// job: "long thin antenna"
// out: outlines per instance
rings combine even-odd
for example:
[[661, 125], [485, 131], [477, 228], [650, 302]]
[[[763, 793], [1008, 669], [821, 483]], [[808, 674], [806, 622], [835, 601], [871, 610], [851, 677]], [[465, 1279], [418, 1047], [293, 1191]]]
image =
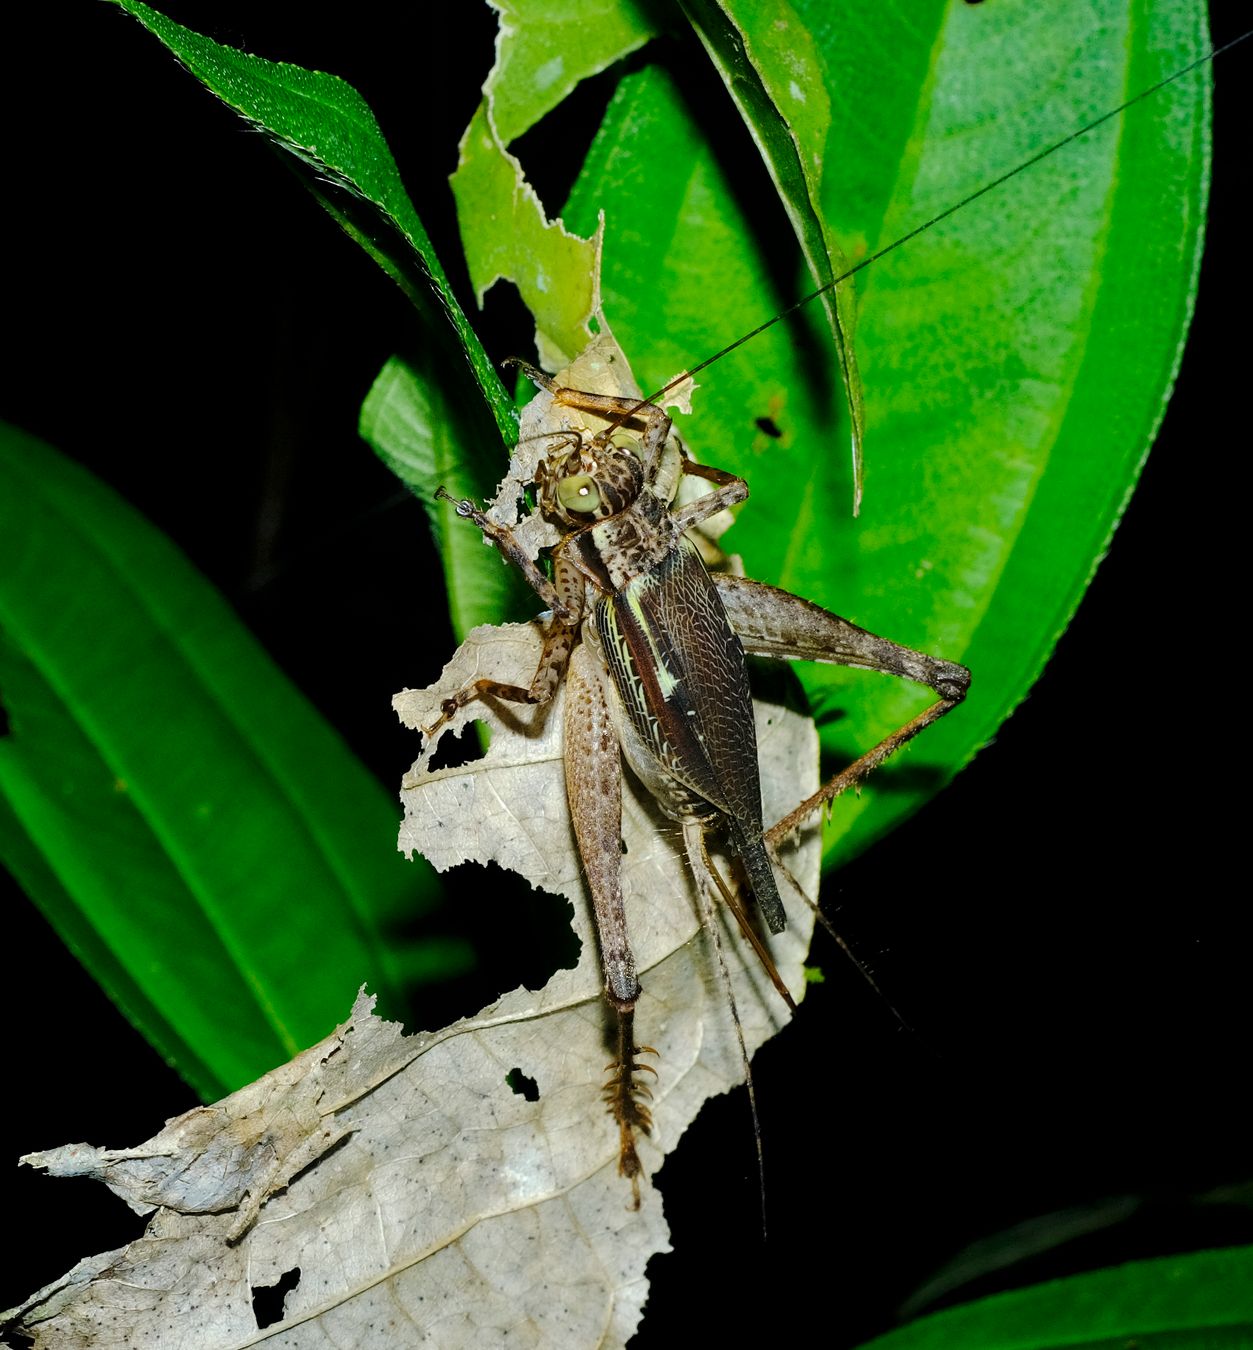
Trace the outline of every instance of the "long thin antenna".
[[858, 273], [946, 219], [963, 210], [987, 194], [1123, 113], [1138, 103], [1227, 52], [1253, 36], [1252, 29], [1213, 49], [1166, 77], [1136, 93], [1124, 102], [1039, 151], [1015, 167], [998, 176], [865, 258], [832, 280], [818, 287], [736, 340], [677, 375], [623, 416], [623, 420], [640, 408], [655, 403], [674, 388]]

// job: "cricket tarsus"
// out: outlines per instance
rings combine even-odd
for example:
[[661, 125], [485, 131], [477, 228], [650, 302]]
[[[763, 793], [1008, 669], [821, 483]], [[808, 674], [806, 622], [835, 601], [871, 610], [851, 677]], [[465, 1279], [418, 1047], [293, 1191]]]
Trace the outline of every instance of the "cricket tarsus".
[[649, 1135], [653, 1126], [651, 1112], [641, 1099], [651, 1100], [652, 1094], [649, 1088], [638, 1080], [640, 1073], [658, 1074], [654, 1067], [641, 1062], [638, 1057], [643, 1054], [658, 1054], [652, 1047], [634, 1045], [634, 1008], [617, 1009], [617, 1059], [605, 1069], [611, 1076], [604, 1086], [604, 1096], [610, 1112], [619, 1126], [619, 1174], [631, 1181], [634, 1208], [638, 1209], [640, 1204], [639, 1178], [644, 1171], [635, 1146], [636, 1131]]

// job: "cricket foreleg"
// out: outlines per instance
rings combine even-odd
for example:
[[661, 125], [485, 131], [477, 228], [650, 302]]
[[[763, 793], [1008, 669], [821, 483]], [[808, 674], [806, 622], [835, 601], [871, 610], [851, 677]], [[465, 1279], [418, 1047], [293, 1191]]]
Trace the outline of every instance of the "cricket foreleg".
[[540, 658], [530, 686], [521, 686], [484, 677], [470, 682], [442, 702], [440, 718], [431, 726], [422, 729], [430, 737], [461, 708], [474, 701], [484, 698], [492, 698], [514, 703], [534, 705], [548, 703], [556, 692], [577, 642], [585, 584], [571, 565], [560, 560], [555, 567], [553, 590], [560, 603], [560, 612], [553, 613], [545, 630]]
[[577, 626], [565, 625], [554, 618], [544, 635], [542, 651], [534, 676], [529, 686], [516, 685], [489, 678], [480, 678], [470, 682], [442, 702], [440, 717], [430, 726], [423, 726], [423, 733], [430, 738], [461, 708], [477, 700], [489, 698], [517, 704], [536, 705], [550, 702], [559, 685], [577, 638]]
[[662, 454], [670, 433], [672, 419], [658, 406], [640, 398], [582, 391], [559, 385], [543, 372], [517, 358], [508, 363], [515, 365], [533, 382], [551, 393], [556, 404], [595, 414], [612, 424], [600, 436], [610, 435], [613, 425], [628, 427], [633, 425], [643, 429], [641, 456], [647, 477]]
[[568, 802], [579, 850], [591, 894], [605, 982], [605, 995], [617, 1018], [617, 1055], [605, 1087], [605, 1099], [619, 1128], [619, 1172], [631, 1181], [637, 1208], [642, 1167], [635, 1145], [635, 1132], [650, 1133], [652, 1121], [646, 1102], [651, 1095], [638, 1075], [657, 1071], [639, 1061], [640, 1054], [656, 1052], [634, 1044], [633, 1017], [640, 990], [627, 928], [621, 881], [622, 838], [621, 833], [622, 770], [619, 742], [599, 677], [585, 646], [575, 650], [566, 683], [564, 762]]
[[442, 486], [436, 490], [436, 497], [451, 503], [459, 517], [472, 521], [488, 539], [497, 547], [504, 557], [521, 571], [528, 582], [555, 616], [569, 623], [577, 621], [579, 613], [568, 608], [567, 600], [517, 541], [510, 529], [489, 519], [484, 512], [469, 499], [456, 500]]

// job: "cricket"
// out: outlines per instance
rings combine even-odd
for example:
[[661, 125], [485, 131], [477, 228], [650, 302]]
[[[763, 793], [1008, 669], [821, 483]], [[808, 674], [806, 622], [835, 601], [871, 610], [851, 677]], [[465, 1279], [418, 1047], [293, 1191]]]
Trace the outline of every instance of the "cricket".
[[[959, 706], [972, 682], [966, 667], [871, 632], [800, 596], [728, 571], [708, 569], [695, 540], [707, 522], [750, 498], [746, 478], [695, 459], [677, 433], [662, 404], [681, 383], [792, 312], [831, 292], [847, 272], [648, 395], [578, 387], [521, 360], [514, 363], [545, 399], [547, 421], [529, 434], [528, 468], [513, 471], [491, 504], [439, 494], [519, 571], [545, 607], [542, 648], [530, 679], [520, 683], [479, 675], [441, 698], [438, 714], [421, 727], [429, 741], [476, 702], [544, 708], [564, 688], [562, 736], [566, 798], [591, 902], [615, 1049], [603, 1095], [618, 1133], [618, 1168], [639, 1204], [638, 1138], [651, 1130], [650, 1085], [665, 1070], [635, 1020], [642, 984], [633, 947], [632, 918], [621, 881], [621, 822], [624, 764], [678, 831], [706, 927], [716, 933], [715, 912], [723, 906], [788, 1010], [796, 1006], [772, 959], [768, 941], [788, 924], [781, 892], [811, 902], [778, 857], [781, 844], [847, 790], [858, 788], [889, 756]], [[935, 701], [862, 752], [776, 821], [763, 818], [747, 656], [828, 664], [889, 675], [925, 687]], [[1103, 115], [929, 219], [850, 269], [858, 272], [1018, 173], [1112, 118], [1121, 108]], [[714, 840], [727, 844], [735, 865], [725, 872], [710, 854]], [[743, 1074], [753, 1094], [748, 1054], [741, 1037]], [[530, 527], [538, 522], [548, 530], [538, 547]]]
[[[678, 823], [693, 878], [709, 904], [720, 897], [790, 1010], [796, 1006], [757, 933], [746, 893], [772, 935], [787, 926], [775, 876], [778, 843], [824, 805], [865, 779], [885, 758], [963, 701], [971, 678], [965, 668], [883, 639], [795, 595], [746, 578], [708, 571], [687, 531], [749, 496], [743, 479], [689, 459], [663, 410], [651, 401], [564, 388], [534, 367], [522, 365], [523, 372], [559, 406], [609, 418], [605, 429], [588, 438], [576, 429], [550, 433], [550, 447], [535, 469], [539, 512], [562, 531], [550, 554], [552, 578], [539, 570], [512, 533], [469, 500], [457, 502], [457, 514], [476, 525], [525, 576], [550, 611], [540, 662], [527, 688], [481, 677], [449, 697], [428, 735], [473, 700], [488, 698], [524, 704], [546, 703], [566, 679], [564, 734], [566, 795], [591, 894], [608, 1001], [617, 1022], [617, 1051], [605, 1095], [620, 1134], [619, 1170], [637, 1190], [640, 1165], [634, 1136], [651, 1125], [643, 1074], [657, 1073], [635, 1041], [634, 1015], [640, 989], [620, 877], [622, 762], [626, 762], [668, 817]], [[936, 702], [836, 775], [779, 822], [764, 823], [746, 654], [832, 663], [911, 679], [936, 693]], [[744, 884], [723, 876], [711, 858], [705, 836], [724, 830], [738, 860]], [[686, 505], [674, 504], [685, 474], [714, 486]], [[581, 642], [590, 653], [587, 663], [571, 668], [572, 653]]]

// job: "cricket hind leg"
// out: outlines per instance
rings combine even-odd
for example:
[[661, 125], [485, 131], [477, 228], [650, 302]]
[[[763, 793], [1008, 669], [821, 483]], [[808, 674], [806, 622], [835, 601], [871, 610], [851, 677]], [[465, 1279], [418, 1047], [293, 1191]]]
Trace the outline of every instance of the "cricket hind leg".
[[712, 577], [733, 629], [749, 654], [785, 659], [811, 660], [894, 675], [925, 685], [939, 695], [937, 702], [893, 732], [831, 779], [792, 812], [763, 833], [767, 846], [775, 846], [823, 805], [866, 779], [887, 757], [964, 700], [972, 677], [966, 668], [881, 638], [802, 598], [763, 583], [717, 573]]
[[566, 683], [564, 768], [570, 814], [591, 895], [607, 1001], [617, 1020], [616, 1058], [609, 1066], [603, 1097], [619, 1129], [619, 1172], [631, 1182], [635, 1208], [640, 1204], [640, 1177], [644, 1170], [636, 1148], [636, 1135], [652, 1133], [651, 1092], [640, 1076], [657, 1072], [639, 1057], [658, 1053], [650, 1047], [635, 1045], [634, 1012], [641, 990], [627, 928], [625, 904], [621, 887], [622, 838], [621, 833], [622, 771], [620, 744], [601, 682], [587, 647], [579, 646], [572, 657]]
[[939, 697], [934, 704], [893, 732], [831, 779], [786, 817], [764, 832], [767, 846], [775, 846], [821, 806], [865, 780], [891, 754], [964, 700], [972, 678], [966, 668], [881, 638], [808, 601], [774, 587], [746, 579], [717, 574], [713, 578], [729, 620], [748, 653], [775, 658], [811, 660], [894, 675], [930, 687]]
[[811, 899], [797, 883], [779, 857], [780, 844], [818, 810], [849, 789], [858, 786], [895, 751], [957, 706], [965, 697], [972, 677], [966, 668], [883, 639], [806, 600], [760, 582], [718, 574], [713, 577], [732, 626], [748, 653], [776, 658], [813, 660], [894, 675], [925, 685], [939, 695], [938, 700], [827, 781], [817, 791], [763, 833], [763, 843], [770, 858], [877, 992], [876, 982]]
[[833, 801], [847, 790], [859, 786], [894, 752], [953, 709], [961, 701], [942, 698], [886, 737], [872, 749], [826, 781], [819, 789], [786, 816], [765, 831], [763, 837], [768, 849], [774, 849], [818, 810]]
[[931, 656], [880, 637], [800, 597], [758, 581], [716, 573], [712, 577], [731, 624], [749, 654], [782, 659], [808, 660], [895, 675], [931, 687], [942, 701], [954, 706], [963, 700], [971, 682], [970, 672], [963, 666]]
[[972, 677], [966, 668], [879, 637], [806, 600], [762, 583], [718, 576], [714, 579], [732, 623], [749, 653], [787, 659], [804, 659], [891, 674], [926, 686], [938, 695], [937, 701], [897, 729], [830, 779], [794, 810], [763, 833], [767, 848], [774, 848], [818, 810], [849, 789], [858, 786], [893, 753], [964, 701]]

